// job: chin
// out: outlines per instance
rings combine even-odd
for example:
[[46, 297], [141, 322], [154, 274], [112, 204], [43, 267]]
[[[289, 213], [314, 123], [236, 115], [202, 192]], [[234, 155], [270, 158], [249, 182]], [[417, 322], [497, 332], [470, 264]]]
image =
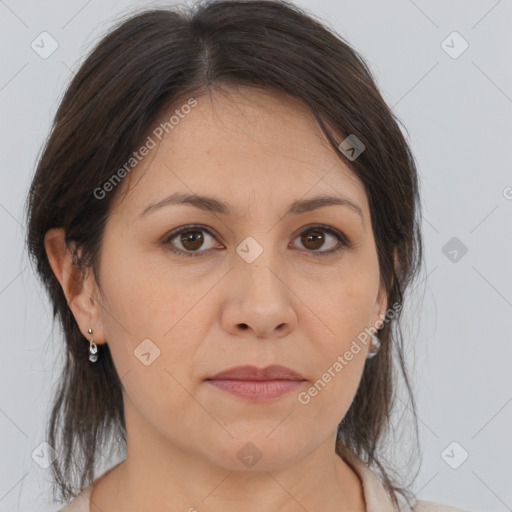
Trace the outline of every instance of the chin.
[[294, 436], [276, 436], [274, 440], [267, 436], [271, 430], [261, 431], [255, 434], [253, 429], [252, 434], [242, 435], [237, 436], [216, 450], [210, 450], [208, 456], [212, 462], [229, 470], [234, 471], [246, 470], [253, 471], [273, 471], [285, 468], [295, 463], [308, 452], [302, 439], [294, 439]]

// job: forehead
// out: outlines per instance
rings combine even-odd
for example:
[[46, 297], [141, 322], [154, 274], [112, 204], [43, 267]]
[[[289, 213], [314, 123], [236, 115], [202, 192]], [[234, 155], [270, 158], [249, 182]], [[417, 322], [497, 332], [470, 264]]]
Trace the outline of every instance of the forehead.
[[[128, 188], [128, 194], [115, 209], [122, 210], [125, 218], [133, 219], [150, 204], [174, 192], [216, 196], [230, 204], [230, 212], [236, 216], [246, 212], [250, 204], [250, 208], [287, 205], [300, 198], [322, 194], [341, 195], [367, 210], [366, 194], [362, 182], [331, 148], [312, 114], [302, 102], [283, 93], [246, 87], [238, 87], [197, 96], [195, 106], [186, 108], [187, 98], [162, 114], [150, 136], [156, 144], [133, 169], [121, 185]], [[160, 140], [155, 134], [163, 133]]]

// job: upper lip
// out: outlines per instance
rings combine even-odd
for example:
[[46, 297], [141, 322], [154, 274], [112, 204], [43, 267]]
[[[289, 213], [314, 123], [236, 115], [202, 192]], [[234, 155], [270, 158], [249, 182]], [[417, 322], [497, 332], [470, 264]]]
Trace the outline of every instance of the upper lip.
[[214, 375], [206, 380], [250, 380], [255, 381], [278, 380], [306, 380], [303, 376], [297, 372], [284, 366], [278, 365], [273, 365], [262, 368], [249, 365], [230, 368]]

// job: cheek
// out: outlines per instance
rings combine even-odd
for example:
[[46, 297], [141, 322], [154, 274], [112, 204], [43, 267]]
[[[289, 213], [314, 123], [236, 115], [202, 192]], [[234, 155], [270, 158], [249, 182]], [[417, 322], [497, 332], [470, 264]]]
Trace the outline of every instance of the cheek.
[[[373, 325], [374, 320], [373, 316], [378, 293], [378, 271], [359, 269], [357, 265], [352, 266], [346, 265], [333, 279], [323, 282], [321, 288], [316, 288], [314, 293], [308, 294], [308, 305], [321, 322], [323, 326], [321, 330], [323, 334], [320, 346], [324, 346], [326, 351], [332, 353], [336, 352], [351, 344], [352, 339], [354, 339], [367, 328]], [[312, 339], [318, 339], [318, 330], [317, 334], [311, 333]]]
[[135, 429], [145, 429], [150, 425], [165, 438], [173, 441], [176, 445], [185, 446], [192, 450], [194, 443], [200, 443], [202, 439], [202, 429], [207, 426], [217, 438], [223, 435], [222, 429], [198, 404], [194, 398], [189, 385], [181, 376], [174, 373], [172, 368], [168, 368], [163, 357], [159, 357], [148, 367], [141, 365], [133, 365], [123, 380], [123, 390], [125, 409], [128, 423]]
[[179, 293], [176, 286], [171, 286], [141, 253], [124, 244], [122, 239], [114, 239], [106, 246], [102, 258], [102, 268], [105, 272], [101, 275], [102, 289], [104, 294], [107, 322], [117, 331], [122, 330], [124, 336], [129, 336], [134, 340], [149, 338], [160, 338], [164, 332], [168, 331], [176, 321], [175, 316], [179, 315], [184, 301], [183, 294]]
[[308, 305], [315, 315], [309, 324], [310, 354], [309, 360], [316, 373], [317, 385], [311, 391], [311, 402], [315, 401], [322, 404], [322, 411], [337, 411], [336, 414], [343, 416], [350, 405], [357, 390], [365, 364], [370, 336], [365, 329], [373, 325], [373, 313], [378, 290], [378, 273], [367, 272], [356, 265], [346, 267], [330, 283], [323, 283], [321, 293], [317, 290], [316, 295], [310, 294]]
[[[102, 268], [109, 269], [101, 276], [103, 296], [102, 320], [105, 326], [107, 340], [120, 377], [129, 373], [132, 380], [144, 381], [141, 387], [141, 401], [145, 392], [150, 393], [152, 389], [168, 389], [177, 383], [170, 378], [170, 374], [187, 386], [190, 379], [186, 369], [190, 369], [198, 344], [205, 336], [204, 330], [208, 326], [207, 313], [201, 314], [204, 305], [200, 299], [212, 284], [192, 286], [184, 282], [184, 277], [170, 272], [168, 267], [159, 267], [148, 263], [148, 258], [138, 257], [136, 252], [123, 247], [122, 240], [110, 244], [111, 249], [105, 251]], [[158, 378], [152, 375], [158, 371]], [[138, 393], [134, 387], [134, 395]]]
[[322, 424], [333, 427], [339, 423], [347, 412], [356, 394], [366, 362], [366, 349], [364, 344], [358, 341], [356, 337], [352, 337], [351, 333], [358, 333], [359, 329], [354, 325], [342, 325], [339, 330], [341, 333], [333, 343], [326, 343], [319, 340], [309, 360], [315, 362], [314, 367], [316, 371], [313, 381], [298, 398], [299, 403], [305, 408], [304, 424], [309, 424], [312, 419], [317, 425]]

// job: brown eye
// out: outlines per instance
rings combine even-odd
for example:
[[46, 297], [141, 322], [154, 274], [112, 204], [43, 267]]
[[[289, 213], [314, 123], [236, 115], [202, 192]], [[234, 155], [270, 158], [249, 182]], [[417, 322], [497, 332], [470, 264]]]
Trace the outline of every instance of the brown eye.
[[182, 245], [185, 249], [193, 251], [199, 249], [204, 242], [204, 238], [201, 231], [188, 231], [180, 233], [180, 241]]
[[306, 248], [315, 250], [322, 247], [325, 242], [325, 236], [319, 231], [309, 231], [307, 235], [302, 235], [301, 240], [303, 244]]
[[[332, 228], [325, 226], [314, 226], [302, 232], [299, 238], [302, 245], [312, 256], [327, 256], [337, 252], [346, 247], [351, 247], [351, 243], [343, 234]], [[329, 243], [329, 238], [334, 241], [329, 244], [326, 250], [317, 250], [325, 246], [326, 242]]]
[[177, 254], [189, 256], [201, 256], [214, 246], [215, 236], [205, 227], [192, 225], [174, 231], [162, 239], [162, 244], [168, 246], [169, 250]]

